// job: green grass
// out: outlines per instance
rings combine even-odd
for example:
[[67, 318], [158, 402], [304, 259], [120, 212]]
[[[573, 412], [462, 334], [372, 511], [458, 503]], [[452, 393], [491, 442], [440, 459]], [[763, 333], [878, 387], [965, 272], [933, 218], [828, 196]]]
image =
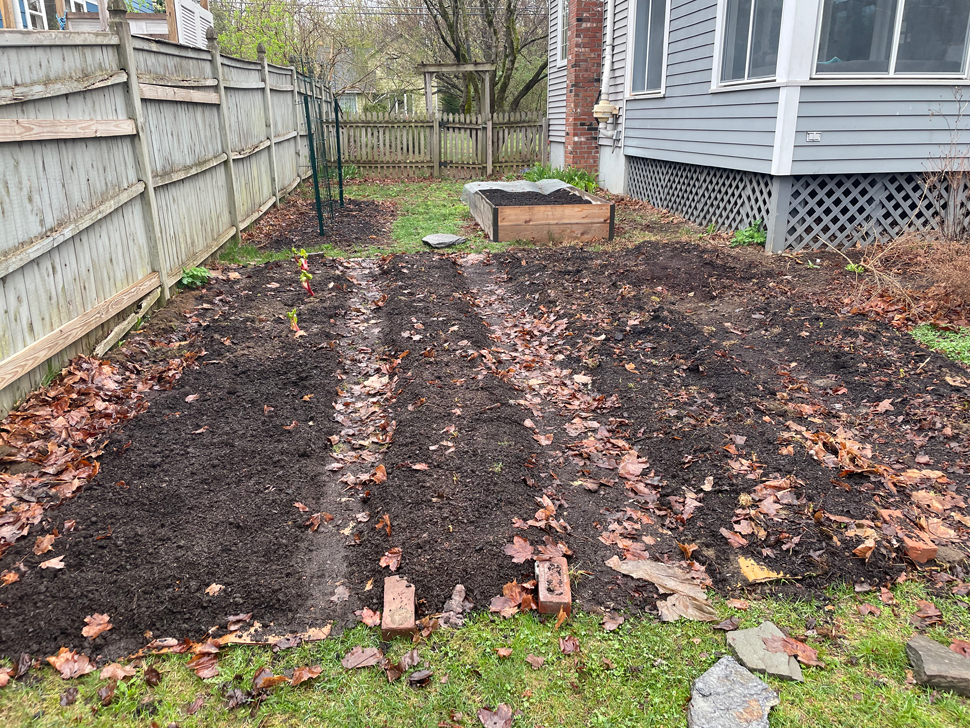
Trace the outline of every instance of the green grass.
[[929, 348], [940, 352], [951, 359], [970, 365], [970, 328], [962, 328], [958, 331], [943, 331], [929, 324], [925, 324], [915, 328], [910, 332], [918, 341]]
[[[417, 648], [435, 674], [425, 688], [412, 688], [403, 680], [390, 684], [378, 668], [344, 671], [339, 661], [354, 645], [379, 646], [379, 630], [358, 626], [335, 638], [275, 654], [264, 648], [232, 648], [221, 654], [220, 676], [203, 682], [185, 667], [186, 655], [149, 658], [164, 676], [158, 688], [147, 687], [141, 672], [118, 688], [114, 703], [92, 714], [98, 688], [104, 684], [94, 673], [74, 682], [61, 681], [49, 668], [0, 690], [0, 726], [67, 726], [71, 725], [140, 726], [177, 724], [183, 728], [198, 726], [408, 726], [433, 728], [455, 711], [463, 714], [461, 726], [476, 726], [476, 709], [504, 702], [523, 712], [513, 726], [607, 726], [612, 727], [683, 726], [691, 682], [726, 652], [724, 635], [705, 624], [690, 622], [663, 624], [649, 618], [629, 618], [616, 632], [606, 633], [596, 615], [578, 614], [558, 632], [531, 614], [506, 620], [479, 614], [460, 630], [436, 633]], [[837, 621], [845, 635], [836, 641], [810, 637], [827, 667], [805, 669], [805, 683], [795, 684], [768, 679], [781, 696], [781, 705], [772, 711], [772, 728], [804, 728], [810, 726], [939, 728], [970, 725], [970, 704], [962, 698], [906, 684], [908, 664], [903, 645], [913, 631], [907, 620], [925, 594], [919, 585], [908, 583], [894, 589], [899, 606], [894, 610], [879, 602], [876, 592], [856, 596], [849, 588], [831, 591], [831, 609], [819, 604], [778, 600], [753, 601], [750, 611], [736, 612], [719, 602], [722, 616], [739, 615], [742, 629], [769, 619], [795, 634], [803, 634], [808, 616], [826, 624]], [[232, 687], [248, 688], [255, 670], [269, 664], [276, 673], [308, 663], [324, 667], [320, 678], [297, 687], [280, 686], [250, 715], [250, 705], [230, 712], [224, 708], [224, 691]], [[947, 644], [950, 637], [970, 635], [970, 614], [964, 601], [934, 598], [947, 626], [929, 633]], [[573, 634], [582, 646], [579, 655], [561, 655], [557, 638]], [[81, 693], [75, 705], [61, 708], [58, 697], [67, 685], [76, 685]], [[858, 616], [856, 604], [869, 602], [884, 609], [880, 618]], [[199, 695], [206, 697], [203, 707], [192, 717], [182, 710]], [[396, 661], [410, 646], [399, 640], [389, 648], [389, 656]], [[529, 653], [547, 660], [538, 671], [524, 661]], [[501, 660], [494, 651], [499, 647], [512, 647], [512, 657]]]

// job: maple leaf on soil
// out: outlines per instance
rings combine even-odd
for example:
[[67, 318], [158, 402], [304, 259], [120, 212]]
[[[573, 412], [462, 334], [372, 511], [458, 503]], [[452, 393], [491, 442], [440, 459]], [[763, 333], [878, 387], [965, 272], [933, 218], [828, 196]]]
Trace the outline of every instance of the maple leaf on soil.
[[301, 512], [307, 512], [310, 510], [307, 506], [300, 502], [294, 502], [293, 505], [295, 507]]
[[748, 541], [739, 535], [722, 527], [719, 531], [721, 535], [725, 537], [733, 548], [737, 549], [748, 545]]
[[7, 570], [0, 574], [0, 582], [3, 586], [7, 586], [20, 580], [20, 575], [16, 572], [12, 570]]
[[385, 513], [377, 522], [375, 525], [375, 530], [380, 530], [381, 528], [385, 528], [387, 533], [387, 537], [391, 537], [392, 531], [391, 523], [389, 514]]
[[219, 584], [213, 583], [207, 587], [204, 591], [209, 596], [215, 596], [219, 594], [225, 587]]
[[370, 627], [374, 627], [379, 625], [381, 621], [381, 611], [376, 612], [366, 607], [364, 609], [357, 613], [361, 618], [361, 622]]
[[331, 602], [337, 603], [345, 601], [349, 598], [350, 592], [348, 588], [344, 584], [336, 586], [334, 595], [330, 599]]
[[504, 551], [507, 555], [511, 556], [514, 563], [522, 563], [533, 558], [533, 548], [527, 539], [516, 535], [513, 539], [513, 543], [505, 545]]
[[103, 633], [113, 628], [113, 626], [110, 622], [110, 617], [106, 614], [95, 613], [95, 614], [85, 617], [84, 621], [87, 625], [82, 630], [82, 635], [93, 640]]
[[539, 657], [529, 653], [525, 659], [532, 667], [535, 671], [541, 668], [545, 662], [545, 658]]
[[306, 681], [317, 678], [322, 672], [322, 666], [305, 666], [303, 667], [298, 667], [294, 670], [293, 675], [290, 681], [291, 686], [297, 686]]
[[96, 669], [94, 665], [87, 656], [71, 651], [63, 646], [56, 655], [47, 657], [47, 661], [61, 674], [62, 679], [72, 679], [94, 671]]
[[227, 619], [228, 623], [227, 628], [230, 631], [238, 631], [244, 624], [252, 619], [252, 613], [243, 613], [245, 614], [230, 615]]
[[352, 669], [368, 667], [376, 665], [381, 661], [383, 655], [379, 649], [373, 647], [363, 648], [360, 646], [355, 646], [341, 661], [342, 666], [347, 669]]
[[780, 653], [784, 653], [796, 657], [798, 661], [805, 665], [810, 666], [825, 667], [818, 659], [818, 651], [803, 643], [790, 637], [771, 637], [769, 638], [762, 638], [766, 648], [769, 652]]
[[388, 550], [380, 560], [379, 565], [382, 567], [388, 567], [393, 573], [399, 568], [403, 554], [401, 548], [397, 547], [393, 547]]
[[38, 537], [33, 548], [33, 553], [36, 555], [41, 555], [52, 550], [54, 541], [56, 537], [52, 534], [47, 535], [42, 537]]
[[61, 569], [66, 568], [66, 565], [63, 563], [64, 555], [57, 557], [43, 562], [39, 565], [41, 569]]
[[533, 435], [533, 439], [537, 441], [540, 445], [547, 446], [552, 444], [554, 438], [554, 434], [537, 434]]
[[374, 472], [371, 476], [371, 480], [376, 484], [381, 484], [387, 481], [387, 474], [385, 466], [382, 464], [376, 467]]
[[207, 679], [215, 676], [219, 674], [218, 659], [217, 655], [209, 653], [195, 655], [186, 665], [195, 672], [200, 679]]

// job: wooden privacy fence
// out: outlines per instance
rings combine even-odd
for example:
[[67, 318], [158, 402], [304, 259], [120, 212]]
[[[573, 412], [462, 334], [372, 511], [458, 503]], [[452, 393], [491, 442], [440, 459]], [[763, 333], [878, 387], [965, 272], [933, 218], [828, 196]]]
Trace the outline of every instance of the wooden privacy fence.
[[345, 166], [352, 164], [359, 167], [365, 177], [426, 176], [466, 179], [507, 173], [547, 161], [547, 120], [541, 115], [517, 112], [493, 114], [490, 118], [479, 114], [439, 114], [432, 117], [377, 113], [366, 113], [340, 118], [342, 158]]
[[201, 264], [297, 185], [309, 166], [301, 94], [329, 100], [327, 90], [288, 67], [222, 57], [215, 42], [205, 51], [131, 36], [122, 3], [113, 0], [111, 32], [0, 31], [0, 409], [4, 412], [72, 356], [94, 350], [101, 353], [118, 340], [156, 299], [164, 301], [183, 268]]

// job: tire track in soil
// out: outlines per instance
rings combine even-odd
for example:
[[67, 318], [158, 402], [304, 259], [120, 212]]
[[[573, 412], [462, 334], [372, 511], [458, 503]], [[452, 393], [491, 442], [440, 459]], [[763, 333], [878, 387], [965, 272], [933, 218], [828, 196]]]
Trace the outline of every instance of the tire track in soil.
[[[390, 547], [402, 548], [403, 556], [397, 573], [415, 585], [418, 617], [438, 613], [457, 582], [465, 585], [469, 598], [481, 607], [501, 593], [504, 583], [532, 579], [531, 563], [515, 565], [502, 549], [513, 540], [512, 518], [535, 509], [532, 460], [537, 447], [509, 401], [519, 396], [510, 385], [491, 374], [481, 363], [491, 344], [488, 329], [468, 303], [465, 276], [447, 257], [434, 255], [398, 255], [385, 260], [375, 282], [388, 297], [383, 310], [386, 334], [384, 359], [403, 358], [390, 407], [396, 426], [393, 444], [385, 456], [388, 481], [373, 487], [368, 505], [373, 521], [385, 515], [390, 517], [391, 535], [372, 527], [361, 528], [361, 545], [349, 551], [350, 569], [354, 583], [362, 584], [378, 572], [383, 578], [392, 574], [377, 563]], [[370, 608], [380, 609], [381, 586], [375, 583]]]
[[[605, 565], [606, 560], [618, 552], [627, 558], [646, 558], [650, 552], [679, 553], [676, 539], [662, 523], [679, 516], [658, 504], [660, 479], [641, 450], [629, 443], [634, 440], [619, 397], [596, 392], [594, 381], [577, 367], [598, 343], [580, 334], [574, 340], [569, 321], [559, 307], [535, 305], [507, 287], [509, 278], [493, 259], [482, 255], [464, 259], [472, 300], [503, 350], [495, 351], [496, 367], [523, 395], [514, 402], [536, 426], [536, 438], [552, 435], [552, 443], [542, 444], [536, 467], [545, 495], [561, 509], [555, 514], [568, 524], [561, 534], [553, 518], [520, 533], [534, 543], [550, 536], [563, 539], [574, 552], [569, 568], [581, 577], [573, 583], [573, 598], [587, 608], [617, 609], [633, 606], [655, 611], [652, 602], [659, 593], [645, 582], [632, 583]], [[703, 496], [691, 492], [682, 499], [691, 510], [700, 507]], [[701, 584], [710, 584], [702, 566], [695, 565], [691, 575]]]

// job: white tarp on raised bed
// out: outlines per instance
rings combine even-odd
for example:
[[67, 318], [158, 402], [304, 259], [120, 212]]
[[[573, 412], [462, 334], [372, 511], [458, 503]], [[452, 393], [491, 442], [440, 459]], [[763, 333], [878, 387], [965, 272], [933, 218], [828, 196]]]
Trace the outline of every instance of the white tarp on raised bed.
[[496, 189], [511, 192], [538, 192], [546, 195], [564, 188], [572, 191], [579, 192], [577, 188], [563, 181], [555, 179], [546, 179], [536, 182], [526, 181], [500, 182], [484, 181], [468, 183], [464, 185], [461, 197], [462, 202], [468, 205], [473, 194], [480, 190]]

